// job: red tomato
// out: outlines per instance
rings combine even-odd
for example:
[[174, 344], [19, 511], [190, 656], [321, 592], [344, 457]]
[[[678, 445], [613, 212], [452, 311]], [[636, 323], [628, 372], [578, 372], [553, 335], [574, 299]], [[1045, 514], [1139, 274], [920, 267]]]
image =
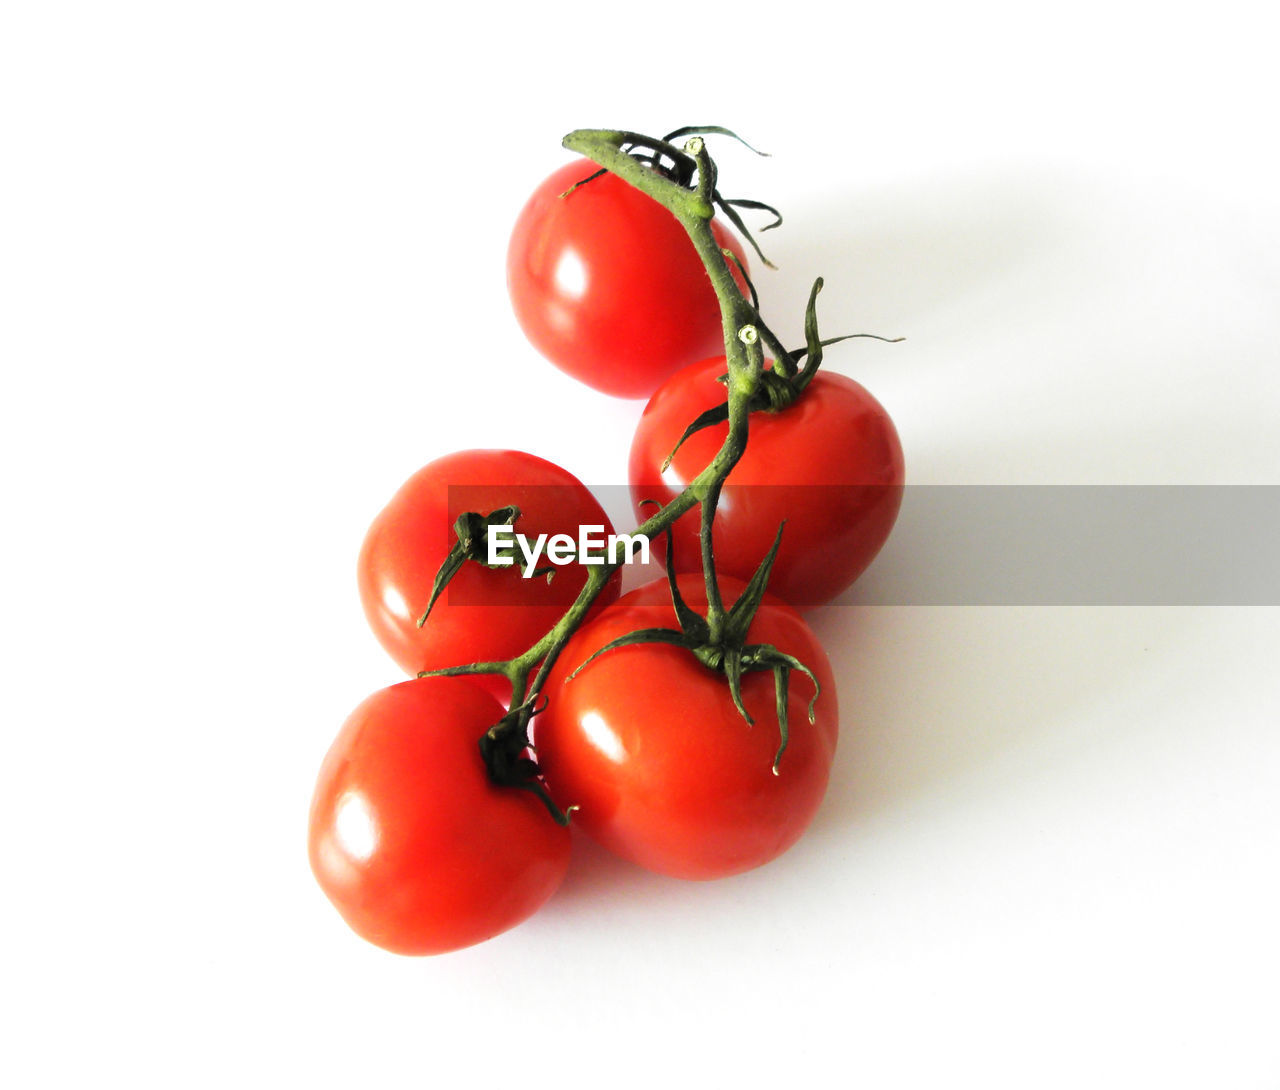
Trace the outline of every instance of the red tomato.
[[[669, 211], [613, 173], [602, 175], [562, 199], [558, 196], [599, 168], [584, 158], [560, 168], [539, 186], [517, 218], [507, 257], [508, 288], [518, 322], [531, 343], [556, 366], [596, 389], [617, 397], [646, 398], [672, 371], [723, 349], [724, 337], [719, 306], [712, 285], [688, 235]], [[746, 264], [739, 241], [713, 221], [713, 229], [721, 247], [730, 249]], [[745, 282], [734, 269], [741, 291], [746, 292]]]
[[322, 764], [310, 812], [309, 853], [311, 867], [321, 887], [352, 929], [374, 944], [400, 954], [437, 954], [483, 941], [525, 920], [553, 894], [566, 872], [570, 850], [569, 831], [554, 821], [540, 800], [526, 791], [491, 784], [477, 745], [478, 738], [504, 715], [502, 705], [466, 678], [431, 678], [404, 682], [374, 693], [350, 715]]
[[[897, 431], [883, 407], [857, 381], [820, 370], [797, 401], [781, 412], [756, 411], [751, 416], [747, 450], [728, 477], [714, 521], [713, 544], [717, 569], [747, 580], [773, 544], [780, 523], [787, 522], [769, 584], [770, 592], [796, 607], [826, 603], [854, 582], [878, 553], [894, 525], [901, 501], [905, 467]], [[630, 490], [638, 517], [648, 517], [652, 510], [641, 511], [641, 500], [652, 499], [666, 505], [715, 457], [727, 433], [727, 423], [710, 426], [686, 439], [665, 473], [662, 464], [688, 425], [703, 412], [725, 401], [725, 387], [716, 379], [727, 372], [726, 360], [721, 356], [703, 361], [672, 376], [654, 395], [644, 410], [632, 443], [629, 465]], [[674, 526], [674, 553], [677, 572], [700, 569], [699, 515], [696, 508]]]
[[[529, 454], [506, 450], [470, 450], [447, 455], [427, 465], [408, 480], [375, 519], [364, 540], [357, 568], [362, 605], [375, 635], [394, 660], [408, 673], [471, 662], [508, 660], [525, 651], [554, 626], [581, 591], [587, 570], [576, 563], [556, 568], [551, 582], [540, 576], [528, 579], [512, 568], [491, 569], [468, 560], [436, 602], [425, 625], [417, 624], [428, 604], [437, 571], [457, 541], [453, 523], [465, 511], [489, 512], [513, 504], [523, 512], [513, 528], [535, 540], [540, 533], [565, 533], [577, 541], [581, 525], [604, 526], [603, 535], [612, 534], [612, 524], [588, 489], [563, 468]], [[505, 700], [511, 694], [506, 681], [496, 676], [476, 676], [476, 681]], [[597, 606], [617, 599], [620, 573], [602, 591]]]
[[[534, 722], [538, 759], [550, 791], [560, 806], [579, 805], [572, 820], [606, 848], [650, 870], [681, 878], [710, 879], [751, 869], [775, 858], [802, 835], [823, 798], [837, 740], [838, 722], [835, 686], [828, 661], [814, 633], [793, 609], [766, 597], [750, 629], [749, 642], [773, 644], [807, 664], [821, 682], [814, 726], [806, 717], [814, 685], [798, 671], [788, 681], [790, 741], [775, 775], [772, 770], [779, 739], [773, 672], [755, 672], [742, 677], [742, 701], [756, 722], [748, 726], [732, 702], [727, 682], [681, 648], [660, 644], [631, 645], [608, 651], [566, 680], [594, 651], [632, 629], [676, 626], [668, 587], [664, 579], [630, 592], [582, 628], [566, 646], [543, 690], [549, 706]], [[706, 608], [700, 575], [680, 576], [681, 592], [693, 608]], [[727, 606], [740, 594], [743, 584], [727, 579], [721, 582]]]

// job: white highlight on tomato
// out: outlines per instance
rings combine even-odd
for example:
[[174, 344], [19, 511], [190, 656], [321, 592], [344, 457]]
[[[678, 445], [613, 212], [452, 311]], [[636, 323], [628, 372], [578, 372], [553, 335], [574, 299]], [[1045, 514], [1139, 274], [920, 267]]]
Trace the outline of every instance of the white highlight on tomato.
[[340, 801], [335, 817], [335, 832], [337, 841], [345, 854], [354, 860], [365, 861], [371, 857], [377, 845], [379, 834], [375, 819], [364, 797], [358, 793], [348, 792]]
[[584, 714], [581, 719], [582, 730], [592, 745], [611, 761], [621, 764], [626, 755], [621, 741], [602, 716], [598, 712], [590, 711]]
[[562, 255], [556, 267], [554, 275], [555, 284], [561, 293], [576, 299], [581, 297], [585, 294], [587, 283], [587, 271], [582, 259], [573, 250], [567, 250]]
[[408, 614], [408, 605], [402, 593], [394, 586], [389, 584], [383, 587], [382, 598], [382, 605], [387, 614], [392, 617], [399, 617]]

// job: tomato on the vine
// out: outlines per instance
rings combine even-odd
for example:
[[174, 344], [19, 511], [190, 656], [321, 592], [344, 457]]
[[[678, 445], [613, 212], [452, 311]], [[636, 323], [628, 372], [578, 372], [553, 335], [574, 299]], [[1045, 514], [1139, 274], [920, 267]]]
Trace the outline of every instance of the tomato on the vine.
[[[904, 473], [902, 448], [895, 428], [884, 408], [863, 386], [844, 376], [819, 370], [795, 402], [781, 410], [752, 412], [748, 448], [727, 478], [715, 516], [713, 542], [717, 569], [747, 579], [770, 548], [780, 523], [786, 523], [768, 590], [795, 607], [825, 603], [851, 585], [877, 555], [893, 527], [901, 503]], [[640, 501], [670, 502], [713, 459], [727, 434], [727, 423], [708, 426], [686, 439], [665, 472], [661, 466], [691, 422], [725, 400], [725, 357], [708, 358], [672, 376], [650, 399], [637, 426], [629, 457], [629, 484], [638, 517], [647, 517]], [[673, 526], [676, 571], [693, 571], [701, 566], [698, 512], [694, 509]]]
[[[489, 568], [470, 560], [459, 569], [435, 603], [425, 625], [417, 624], [430, 602], [435, 577], [457, 540], [453, 524], [467, 510], [485, 514], [513, 504], [522, 512], [512, 528], [527, 536], [566, 534], [577, 541], [581, 526], [601, 526], [606, 537], [613, 532], [611, 522], [591, 492], [569, 472], [532, 454], [508, 450], [466, 450], [434, 460], [410, 478], [375, 519], [364, 540], [358, 563], [359, 592], [367, 619], [376, 637], [400, 667], [410, 674], [465, 663], [514, 659], [552, 628], [577, 597], [588, 574], [577, 562], [554, 568], [553, 578], [525, 578], [515, 568]], [[502, 699], [510, 695], [505, 679], [492, 675], [478, 675], [475, 680]], [[620, 572], [602, 590], [597, 607], [616, 599], [620, 584]]]
[[399, 683], [370, 695], [347, 719], [322, 764], [310, 812], [308, 855], [318, 883], [353, 930], [372, 943], [399, 954], [437, 954], [483, 941], [525, 920], [555, 892], [567, 869], [571, 843], [567, 829], [556, 823], [539, 799], [527, 791], [495, 787], [489, 780], [476, 740], [505, 713], [498, 701], [465, 678], [428, 678]]
[[[598, 390], [623, 398], [648, 397], [663, 379], [681, 367], [723, 349], [723, 327], [717, 297], [690, 238], [668, 210], [614, 174], [606, 173], [560, 197], [599, 168], [584, 158], [559, 168], [536, 189], [516, 220], [507, 255], [507, 285], [518, 322], [531, 343], [556, 366]], [[713, 220], [712, 228], [720, 247], [729, 249], [746, 265], [740, 241]], [[741, 291], [746, 292], [745, 280], [729, 263]]]
[[[752, 672], [742, 676], [742, 702], [755, 721], [749, 726], [733, 704], [726, 679], [699, 663], [687, 649], [659, 643], [636, 644], [608, 650], [569, 678], [597, 649], [631, 630], [672, 626], [676, 618], [666, 580], [629, 592], [578, 631], [562, 652], [544, 690], [549, 706], [534, 722], [534, 740], [547, 787], [561, 807], [578, 806], [572, 820], [606, 848], [650, 870], [681, 878], [706, 879], [742, 872], [770, 861], [794, 843], [808, 826], [824, 794], [837, 741], [838, 721], [835, 685], [829, 664], [816, 635], [793, 609], [766, 596], [748, 632], [751, 643], [770, 643], [809, 666], [821, 684], [812, 724], [807, 715], [815, 685], [798, 670], [789, 679], [789, 744], [773, 772], [780, 737], [773, 672]], [[677, 581], [685, 600], [695, 609], [705, 610], [706, 596], [701, 576], [685, 575]], [[744, 584], [727, 578], [721, 581], [726, 606], [735, 601]]]

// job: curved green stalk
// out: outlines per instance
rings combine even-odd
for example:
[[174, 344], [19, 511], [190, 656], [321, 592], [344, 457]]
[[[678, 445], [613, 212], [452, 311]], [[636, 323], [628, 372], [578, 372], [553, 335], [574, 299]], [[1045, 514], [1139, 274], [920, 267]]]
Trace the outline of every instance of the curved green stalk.
[[[806, 668], [769, 647], [743, 647], [746, 625], [737, 606], [732, 613], [724, 608], [716, 576], [712, 543], [712, 525], [722, 485], [746, 449], [749, 417], [762, 385], [764, 346], [775, 352], [781, 377], [790, 378], [796, 365], [762, 321], [754, 302], [741, 294], [731, 268], [710, 227], [718, 200], [716, 167], [699, 136], [692, 136], [682, 148], [635, 133], [609, 130], [577, 130], [564, 138], [563, 144], [615, 174], [664, 206], [686, 230], [707, 272], [720, 306], [728, 372], [727, 435], [715, 458], [675, 497], [634, 531], [652, 540], [695, 506], [700, 504], [702, 559], [708, 606], [706, 647], [716, 651], [716, 662], [728, 662], [727, 675], [734, 700], [744, 716], [738, 684], [744, 668], [773, 669], [778, 680], [782, 750], [786, 744], [786, 670]], [[488, 673], [505, 676], [513, 686], [509, 713], [480, 740], [482, 751], [494, 780], [535, 791], [558, 821], [567, 820], [541, 785], [535, 765], [522, 756], [528, 747], [528, 725], [555, 661], [621, 563], [606, 556], [604, 564], [590, 565], [583, 589], [562, 618], [530, 648], [511, 661], [479, 663], [422, 672], [426, 676]], [[664, 156], [679, 167], [676, 179], [646, 165]], [[689, 180], [696, 169], [697, 184], [691, 189], [679, 179]], [[647, 158], [634, 153], [645, 148], [654, 154]], [[821, 355], [810, 336], [809, 352]]]

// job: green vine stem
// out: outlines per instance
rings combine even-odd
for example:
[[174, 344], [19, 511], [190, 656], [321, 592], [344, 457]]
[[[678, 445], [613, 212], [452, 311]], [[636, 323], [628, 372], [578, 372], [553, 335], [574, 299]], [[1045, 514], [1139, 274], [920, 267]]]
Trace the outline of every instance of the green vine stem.
[[[773, 649], [749, 648], [745, 661], [741, 652], [747, 621], [736, 606], [732, 618], [724, 606], [716, 577], [712, 541], [712, 525], [722, 485], [747, 448], [749, 413], [776, 400], [763, 397], [765, 380], [763, 352], [766, 347], [774, 354], [774, 371], [780, 381], [797, 375], [797, 357], [786, 351], [765, 324], [752, 300], [743, 296], [710, 226], [717, 206], [725, 204], [716, 189], [717, 170], [700, 136], [692, 134], [681, 149], [661, 140], [626, 131], [578, 130], [565, 137], [562, 144], [626, 181], [665, 207], [685, 229], [706, 269], [720, 305], [727, 362], [727, 402], [719, 419], [728, 421], [728, 433], [714, 459], [677, 496], [633, 531], [652, 540], [695, 506], [700, 504], [702, 557], [707, 599], [706, 646], [717, 649], [730, 637], [740, 645], [709, 657], [730, 662], [727, 675], [736, 705], [742, 708], [738, 685], [743, 663], [775, 671], [784, 748], [786, 741], [786, 677], [788, 669], [808, 670], [792, 660], [782, 664]], [[538, 794], [558, 821], [567, 820], [542, 786], [536, 764], [524, 755], [529, 745], [528, 724], [538, 710], [543, 687], [558, 657], [621, 562], [605, 557], [603, 564], [588, 566], [585, 586], [562, 618], [528, 650], [509, 661], [474, 663], [422, 672], [420, 676], [503, 675], [513, 687], [509, 713], [481, 738], [481, 749], [494, 782], [527, 788]], [[806, 320], [808, 371], [810, 375], [822, 356], [813, 321]], [[680, 167], [674, 178], [650, 165], [665, 156]], [[772, 552], [759, 572], [760, 594], [772, 562]], [[696, 185], [682, 184], [696, 171]], [[636, 155], [637, 149], [648, 149], [650, 156]]]

